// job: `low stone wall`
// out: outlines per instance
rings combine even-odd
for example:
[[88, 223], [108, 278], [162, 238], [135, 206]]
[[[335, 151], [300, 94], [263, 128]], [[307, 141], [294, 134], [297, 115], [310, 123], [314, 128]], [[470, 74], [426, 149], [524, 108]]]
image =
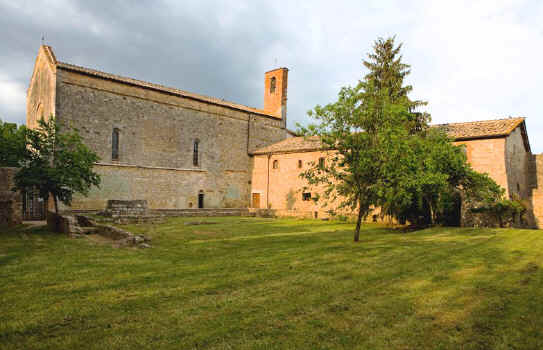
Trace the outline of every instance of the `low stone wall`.
[[[473, 212], [468, 206], [462, 206], [461, 211], [461, 219], [460, 226], [465, 227], [483, 227], [500, 228], [500, 222], [497, 217], [488, 213], [480, 212]], [[533, 211], [529, 206], [526, 211], [521, 215], [515, 215], [514, 217], [505, 215], [502, 218], [502, 227], [507, 228], [537, 228], [533, 221]]]
[[22, 223], [22, 201], [20, 200], [20, 196], [16, 196], [16, 197], [9, 200], [0, 199], [0, 226], [12, 226], [17, 225]]
[[[254, 209], [242, 208], [197, 208], [195, 209], [148, 209], [145, 215], [135, 216], [114, 216], [110, 221], [118, 224], [137, 223], [159, 223], [164, 222], [164, 219], [168, 217], [210, 217], [233, 216], [256, 216]], [[104, 211], [94, 210], [69, 210], [62, 213], [64, 215], [75, 215], [96, 214], [100, 215], [104, 214]], [[101, 219], [100, 221], [108, 220], [106, 219]]]
[[147, 210], [148, 206], [146, 200], [108, 200], [106, 210], [105, 208], [104, 214], [105, 216], [118, 217], [125, 216], [134, 217], [139, 216], [143, 216], [147, 215]]
[[252, 208], [248, 210], [254, 215], [260, 217], [273, 217], [271, 218], [280, 217], [285, 217], [306, 218], [308, 219], [313, 218], [325, 217], [317, 211], [305, 211], [297, 210], [275, 209], [258, 209]]
[[203, 208], [205, 209], [154, 209], [147, 211], [151, 215], [160, 215], [170, 217], [209, 217], [232, 216], [251, 216], [249, 209], [245, 208], [223, 208], [209, 209]]
[[115, 217], [109, 218], [105, 217], [98, 220], [102, 223], [107, 222], [111, 222], [111, 223], [124, 225], [131, 224], [154, 224], [165, 223], [167, 219], [165, 216], [158, 215], [160, 216], [145, 215], [147, 216], [125, 217]]
[[23, 210], [22, 197], [20, 193], [11, 190], [14, 185], [14, 178], [18, 169], [16, 168], [2, 167], [4, 168], [0, 168], [0, 226], [11, 226], [21, 224], [23, 219]]

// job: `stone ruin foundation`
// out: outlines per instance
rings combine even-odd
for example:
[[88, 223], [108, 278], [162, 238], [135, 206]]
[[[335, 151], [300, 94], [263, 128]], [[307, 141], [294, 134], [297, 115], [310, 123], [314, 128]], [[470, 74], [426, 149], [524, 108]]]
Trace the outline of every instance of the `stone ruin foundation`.
[[106, 218], [110, 218], [113, 223], [120, 224], [145, 223], [161, 223], [165, 221], [164, 215], [153, 215], [149, 213], [147, 201], [145, 200], [108, 200], [106, 209], [97, 214]]
[[146, 200], [108, 200], [106, 209], [101, 213], [103, 216], [112, 217], [133, 217], [146, 216], [148, 213], [148, 204]]
[[133, 246], [141, 248], [150, 248], [150, 238], [144, 235], [137, 235], [127, 231], [108, 225], [99, 224], [89, 217], [81, 215], [61, 215], [50, 212], [47, 213], [47, 223], [49, 230], [60, 233], [64, 233], [73, 238], [82, 238], [90, 234], [96, 234], [109, 239], [117, 246]]

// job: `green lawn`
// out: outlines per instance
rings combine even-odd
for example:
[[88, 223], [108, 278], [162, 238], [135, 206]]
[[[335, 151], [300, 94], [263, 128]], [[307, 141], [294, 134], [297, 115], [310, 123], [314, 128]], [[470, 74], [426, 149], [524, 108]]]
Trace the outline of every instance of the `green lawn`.
[[201, 219], [178, 218], [161, 225], [127, 226], [134, 232], [148, 234], [153, 240], [151, 249], [116, 248], [84, 239], [71, 239], [39, 229], [20, 229], [0, 232], [0, 349], [158, 349], [543, 349], [543, 230], [435, 228], [406, 234], [377, 226], [365, 226], [358, 244], [352, 242], [353, 224], [309, 220], [238, 218], [212, 218], [202, 219], [216, 224], [184, 225]]

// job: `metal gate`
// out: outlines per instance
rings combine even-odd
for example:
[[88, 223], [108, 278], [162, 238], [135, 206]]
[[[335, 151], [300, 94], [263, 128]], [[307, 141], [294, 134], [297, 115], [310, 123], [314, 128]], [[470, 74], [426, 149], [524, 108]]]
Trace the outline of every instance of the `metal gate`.
[[23, 220], [32, 221], [38, 221], [45, 220], [46, 216], [46, 204], [44, 199], [40, 197], [38, 191], [26, 191], [23, 195]]

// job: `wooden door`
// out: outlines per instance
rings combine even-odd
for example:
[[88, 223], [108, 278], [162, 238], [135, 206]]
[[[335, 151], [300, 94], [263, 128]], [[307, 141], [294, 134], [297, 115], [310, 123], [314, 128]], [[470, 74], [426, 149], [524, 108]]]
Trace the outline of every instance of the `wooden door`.
[[253, 193], [252, 196], [252, 207], [255, 208], [260, 208], [260, 193]]

